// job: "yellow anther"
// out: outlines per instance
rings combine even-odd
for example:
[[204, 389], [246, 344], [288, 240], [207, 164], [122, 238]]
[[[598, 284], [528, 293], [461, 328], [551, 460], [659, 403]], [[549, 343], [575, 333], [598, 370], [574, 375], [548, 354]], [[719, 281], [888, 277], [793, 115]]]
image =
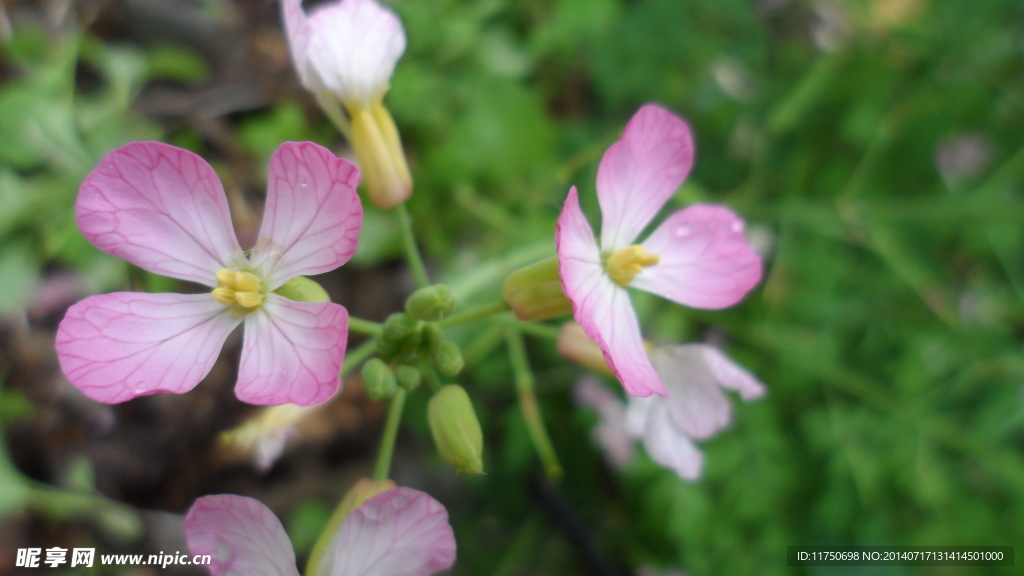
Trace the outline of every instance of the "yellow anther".
[[216, 272], [216, 278], [220, 286], [231, 289], [237, 288], [235, 281], [235, 271], [227, 268], [222, 268]]
[[219, 287], [212, 290], [212, 295], [215, 301], [227, 306], [234, 304], [236, 297], [235, 291], [230, 288], [223, 287]]
[[249, 272], [239, 271], [234, 273], [234, 283], [237, 290], [248, 292], [257, 292], [260, 287], [260, 279], [254, 274]]
[[616, 252], [609, 257], [606, 262], [606, 270], [613, 281], [620, 286], [628, 286], [636, 276], [646, 267], [656, 265], [660, 260], [660, 256], [653, 254], [647, 254], [641, 245], [632, 245]]
[[259, 293], [250, 291], [240, 291], [235, 293], [235, 300], [242, 308], [255, 308], [261, 305], [263, 301], [263, 297]]

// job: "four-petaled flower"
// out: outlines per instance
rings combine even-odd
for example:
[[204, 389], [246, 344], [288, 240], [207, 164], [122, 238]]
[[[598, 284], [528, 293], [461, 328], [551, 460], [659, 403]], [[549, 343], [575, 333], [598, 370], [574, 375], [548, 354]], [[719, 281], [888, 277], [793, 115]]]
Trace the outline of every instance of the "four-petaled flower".
[[191, 152], [164, 143], [131, 143], [107, 155], [83, 183], [76, 204], [76, 222], [87, 238], [99, 248], [151, 272], [208, 286], [212, 291], [199, 294], [159, 294], [122, 292], [90, 297], [70, 307], [57, 332], [56, 348], [62, 371], [72, 383], [92, 399], [113, 404], [156, 392], [186, 392], [199, 383], [210, 371], [228, 334], [244, 321], [245, 335], [235, 394], [251, 404], [316, 404], [329, 398], [339, 387], [339, 371], [347, 345], [348, 314], [345, 308], [331, 302], [296, 302], [274, 292], [293, 277], [325, 273], [346, 263], [356, 249], [364, 213], [356, 191], [360, 173], [354, 165], [313, 143], [284, 143], [271, 158], [265, 212], [257, 243], [246, 256], [235, 237], [224, 190], [212, 166]]
[[[379, 493], [348, 514], [314, 573], [329, 576], [427, 576], [452, 567], [456, 556], [456, 545], [445, 507], [426, 493], [399, 486]], [[266, 506], [254, 499], [235, 495], [215, 495], [199, 498], [190, 509], [184, 521], [185, 534], [192, 554], [213, 556], [209, 571], [215, 576], [299, 576], [291, 543], [279, 520]]]
[[636, 396], [665, 395], [665, 388], [651, 364], [642, 341], [638, 320], [625, 287], [631, 286], [691, 307], [716, 309], [734, 305], [761, 279], [761, 260], [744, 240], [744, 222], [724, 206], [697, 204], [672, 214], [642, 244], [633, 243], [687, 176], [693, 164], [694, 147], [688, 125], [681, 119], [656, 105], [645, 105], [632, 117], [621, 138], [607, 150], [600, 163], [597, 178], [597, 192], [603, 218], [600, 245], [581, 210], [576, 189], [572, 187], [559, 217], [556, 238], [562, 289], [572, 303], [574, 318], [601, 348], [608, 364], [629, 394]]
[[629, 397], [626, 405], [595, 378], [582, 379], [574, 390], [577, 402], [598, 412], [599, 422], [593, 437], [614, 465], [623, 467], [632, 457], [632, 441], [640, 440], [653, 460], [676, 473], [681, 479], [694, 480], [701, 476], [704, 457], [693, 441], [709, 439], [731, 423], [732, 406], [722, 389], [736, 391], [746, 402], [764, 396], [765, 387], [755, 376], [734, 362], [718, 349], [706, 344], [657, 346], [650, 354], [653, 366], [667, 387], [668, 396]]

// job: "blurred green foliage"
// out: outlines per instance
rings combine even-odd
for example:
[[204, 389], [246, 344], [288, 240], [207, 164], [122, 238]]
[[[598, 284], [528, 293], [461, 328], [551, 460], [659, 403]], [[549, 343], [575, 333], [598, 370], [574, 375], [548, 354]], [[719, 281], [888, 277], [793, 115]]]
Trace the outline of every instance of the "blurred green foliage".
[[[385, 99], [403, 135], [416, 185], [410, 208], [427, 254], [462, 305], [493, 300], [507, 272], [553, 253], [554, 222], [570, 185], [578, 185], [585, 208], [598, 224], [594, 184], [599, 158], [640, 104], [655, 100], [687, 117], [694, 129], [698, 150], [694, 173], [671, 202], [673, 208], [700, 201], [729, 203], [771, 248], [764, 281], [741, 305], [723, 312], [688, 310], [642, 294], [633, 294], [650, 339], [677, 342], [714, 338], [770, 387], [766, 399], [736, 406], [734, 427], [705, 444], [707, 467], [703, 480], [686, 484], [642, 455], [622, 473], [610, 470], [588, 439], [595, 417], [572, 406], [567, 392], [582, 370], [564, 365], [544, 338], [529, 341], [542, 409], [567, 476], [559, 488], [610, 565], [680, 567], [695, 575], [826, 573], [785, 567], [786, 546], [795, 544], [1014, 545], [1024, 551], [1024, 8], [1017, 1], [853, 0], [815, 3], [779, 0], [395, 0], [410, 42]], [[81, 270], [95, 292], [125, 283], [126, 269], [85, 242], [72, 223], [73, 196], [82, 178], [105, 152], [129, 140], [162, 138], [165, 129], [130, 110], [135, 94], [154, 77], [199, 84], [209, 77], [203, 59], [183, 49], [144, 49], [102, 42], [89, 34], [55, 43], [30, 30], [20, 30], [2, 58], [16, 72], [0, 92], [0, 307], [28, 294], [38, 270], [55, 262]], [[469, 366], [461, 377], [484, 427], [486, 477], [458, 478], [466, 497], [448, 503], [460, 550], [456, 574], [567, 575], [591, 573], [579, 551], [527, 488], [539, 469], [515, 396], [501, 325], [484, 324], [451, 332], [462, 346]], [[297, 95], [234, 119], [241, 148], [259, 167], [285, 138], [341, 144], [325, 119], [303, 108]], [[357, 264], [370, 267], [394, 259], [400, 248], [392, 215], [368, 207]], [[308, 547], [325, 511], [307, 503], [292, 513], [290, 527], [299, 551]], [[407, 435], [427, 439], [426, 395], [412, 394], [406, 410]], [[943, 572], [893, 567], [872, 574], [972, 573], [965, 567]], [[82, 66], [101, 79], [92, 87], [74, 83]], [[203, 141], [181, 130], [177, 142], [202, 151]]]

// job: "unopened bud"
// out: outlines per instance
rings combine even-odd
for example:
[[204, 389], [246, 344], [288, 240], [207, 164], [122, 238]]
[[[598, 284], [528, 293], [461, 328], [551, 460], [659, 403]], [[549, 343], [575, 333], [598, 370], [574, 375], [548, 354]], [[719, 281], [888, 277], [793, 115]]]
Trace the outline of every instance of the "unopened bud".
[[283, 285], [273, 291], [280, 295], [295, 301], [317, 303], [330, 302], [330, 298], [328, 294], [320, 284], [306, 277], [298, 276], [289, 280]]
[[583, 327], [574, 322], [567, 322], [562, 326], [557, 339], [557, 350], [562, 357], [588, 368], [609, 375], [613, 374], [605, 359], [601, 348], [584, 333]]
[[503, 285], [502, 292], [503, 297], [518, 318], [527, 321], [539, 321], [566, 315], [572, 313], [572, 304], [563, 292], [559, 273], [557, 256], [553, 256], [518, 270], [507, 277]]
[[390, 367], [379, 358], [373, 358], [365, 363], [362, 369], [361, 373], [365, 386], [367, 394], [371, 400], [378, 401], [390, 398], [397, 392], [397, 385], [396, 378]]
[[483, 474], [482, 452], [483, 448], [482, 431], [471, 402], [465, 390], [457, 385], [446, 385], [434, 395], [428, 404], [428, 422], [439, 454], [445, 461], [459, 472], [474, 474]]
[[422, 376], [419, 370], [412, 366], [402, 365], [397, 368], [395, 372], [396, 378], [398, 385], [407, 391], [411, 392], [417, 388], [421, 382]]
[[440, 320], [454, 309], [455, 302], [447, 286], [440, 284], [419, 289], [410, 296], [406, 302], [405, 309], [410, 316], [419, 320], [434, 321]]
[[436, 352], [443, 339], [443, 331], [439, 325], [433, 322], [427, 322], [423, 328], [423, 345], [427, 353], [432, 354]]
[[328, 554], [339, 530], [347, 516], [367, 500], [378, 494], [396, 487], [395, 482], [389, 479], [381, 480], [372, 480], [364, 478], [358, 481], [345, 496], [333, 513], [326, 527], [315, 544], [308, 561], [306, 575], [311, 576], [331, 576], [329, 568], [333, 562], [333, 554]]
[[449, 376], [454, 376], [461, 372], [465, 364], [465, 362], [458, 345], [451, 341], [446, 340], [440, 343], [434, 356], [436, 365], [439, 371], [443, 374]]

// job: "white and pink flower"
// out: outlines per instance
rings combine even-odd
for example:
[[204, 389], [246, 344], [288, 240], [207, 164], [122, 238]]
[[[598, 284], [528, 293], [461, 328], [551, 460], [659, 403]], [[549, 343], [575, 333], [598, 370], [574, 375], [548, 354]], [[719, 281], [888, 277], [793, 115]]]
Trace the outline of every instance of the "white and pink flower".
[[[452, 567], [456, 557], [456, 544], [445, 507], [423, 491], [399, 487], [387, 490], [368, 499], [345, 517], [315, 573], [327, 576], [427, 576]], [[299, 576], [294, 551], [280, 521], [266, 506], [254, 499], [235, 495], [214, 495], [198, 498], [183, 521], [188, 547], [193, 555], [210, 555], [213, 561], [209, 568], [213, 576]]]
[[298, 302], [274, 293], [293, 277], [325, 273], [347, 263], [356, 249], [364, 213], [356, 191], [360, 173], [354, 165], [313, 143], [284, 143], [271, 158], [264, 218], [255, 247], [243, 252], [233, 230], [226, 194], [213, 168], [196, 154], [164, 143], [131, 143], [107, 155], [83, 183], [76, 204], [76, 224], [95, 246], [151, 272], [204, 285], [212, 290], [198, 294], [158, 294], [122, 292], [90, 297], [70, 307], [57, 332], [56, 349], [62, 370], [69, 380], [89, 397], [113, 404], [157, 392], [184, 393], [196, 386], [211, 370], [228, 335], [243, 322], [245, 333], [236, 389], [238, 398], [251, 404], [316, 404], [329, 398], [339, 387], [338, 375], [347, 344], [348, 314], [344, 307], [330, 302]]
[[653, 366], [666, 386], [668, 396], [631, 397], [624, 403], [594, 378], [583, 379], [576, 386], [577, 403], [597, 411], [599, 419], [593, 438], [614, 465], [621, 467], [631, 459], [630, 447], [635, 440], [641, 441], [651, 458], [661, 465], [672, 470], [683, 480], [696, 480], [701, 476], [705, 457], [693, 441], [708, 439], [730, 425], [732, 420], [732, 405], [723, 390], [735, 391], [747, 402], [765, 395], [765, 387], [758, 379], [715, 347], [704, 344], [657, 346], [650, 355]]
[[609, 366], [630, 395], [644, 397], [656, 394], [664, 396], [667, 392], [645, 351], [638, 320], [625, 287], [632, 286], [690, 307], [717, 309], [737, 304], [761, 279], [761, 260], [744, 239], [744, 222], [725, 206], [697, 204], [671, 215], [640, 244], [634, 242], [688, 175], [693, 164], [694, 146], [689, 128], [683, 120], [657, 105], [645, 105], [632, 117], [620, 139], [607, 150], [600, 163], [597, 178], [597, 192], [602, 214], [600, 243], [580, 208], [576, 187], [571, 188], [558, 221], [556, 240], [562, 289], [572, 303], [574, 318], [600, 347]]

